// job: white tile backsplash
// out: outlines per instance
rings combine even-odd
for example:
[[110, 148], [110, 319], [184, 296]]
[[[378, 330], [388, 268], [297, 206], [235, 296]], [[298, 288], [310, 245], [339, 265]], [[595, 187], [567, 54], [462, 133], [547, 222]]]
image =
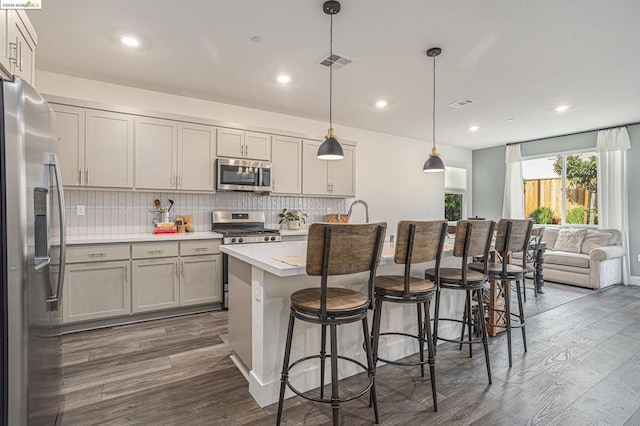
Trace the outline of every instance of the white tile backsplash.
[[[173, 199], [175, 203], [171, 212], [173, 217], [183, 214], [191, 214], [194, 218], [194, 226], [197, 231], [208, 231], [211, 227], [211, 212], [218, 210], [232, 210], [265, 211], [267, 227], [278, 227], [278, 214], [283, 208], [303, 210], [309, 217], [308, 222], [324, 221], [328, 208], [331, 213], [346, 213], [346, 203], [345, 199], [335, 199], [316, 197], [273, 196], [239, 192], [221, 192], [217, 194], [167, 193], [132, 191], [106, 191], [83, 189], [65, 189], [68, 235], [79, 235], [123, 234], [153, 232], [153, 216], [160, 217], [152, 201], [159, 199], [163, 204], [168, 205], [168, 198]], [[77, 216], [77, 205], [85, 205], [85, 216]]]

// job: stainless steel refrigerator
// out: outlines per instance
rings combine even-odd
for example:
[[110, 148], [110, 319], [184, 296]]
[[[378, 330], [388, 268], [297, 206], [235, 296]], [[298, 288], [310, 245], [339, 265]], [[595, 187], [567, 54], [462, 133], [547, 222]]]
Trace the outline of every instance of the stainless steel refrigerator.
[[65, 238], [65, 209], [58, 155], [59, 141], [54, 113], [40, 94], [17, 76], [14, 81], [2, 81], [0, 87], [1, 112], [0, 117], [0, 256], [1, 266], [0, 307], [0, 360], [2, 409], [0, 423], [11, 425], [52, 425], [60, 422], [61, 394], [61, 355], [62, 293], [66, 247]]

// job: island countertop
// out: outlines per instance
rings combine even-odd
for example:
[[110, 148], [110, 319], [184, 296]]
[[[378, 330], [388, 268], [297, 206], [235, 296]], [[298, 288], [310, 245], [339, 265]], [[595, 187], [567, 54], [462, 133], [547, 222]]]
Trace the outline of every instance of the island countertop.
[[[306, 256], [307, 241], [297, 241], [295, 242], [261, 243], [251, 244], [227, 245], [220, 245], [220, 252], [227, 254], [279, 277], [286, 277], [306, 274], [306, 266], [293, 266], [275, 259], [276, 257], [295, 256]], [[380, 265], [393, 263], [393, 255], [389, 250], [385, 250], [381, 259]]]

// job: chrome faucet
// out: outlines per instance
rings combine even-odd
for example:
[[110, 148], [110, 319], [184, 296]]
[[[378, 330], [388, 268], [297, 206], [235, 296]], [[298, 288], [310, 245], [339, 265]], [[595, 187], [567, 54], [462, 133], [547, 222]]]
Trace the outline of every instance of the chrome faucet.
[[369, 218], [369, 211], [368, 204], [363, 200], [355, 200], [350, 206], [347, 214], [349, 222], [352, 214], [353, 208], [356, 204], [361, 204], [364, 206], [365, 210], [366, 223], [369, 223], [370, 219]]

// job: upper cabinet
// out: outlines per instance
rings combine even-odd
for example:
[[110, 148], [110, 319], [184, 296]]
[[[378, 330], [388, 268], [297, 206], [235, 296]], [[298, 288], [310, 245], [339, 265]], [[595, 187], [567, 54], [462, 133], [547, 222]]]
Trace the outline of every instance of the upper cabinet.
[[303, 181], [302, 190], [305, 195], [325, 195], [339, 197], [351, 197], [355, 196], [355, 147], [343, 144], [343, 149], [345, 158], [341, 160], [330, 161], [317, 159], [316, 155], [321, 142], [304, 140], [303, 145], [302, 163], [303, 167]]
[[177, 123], [173, 121], [142, 117], [135, 117], [135, 124], [136, 133], [135, 140], [135, 187], [141, 189], [159, 189], [178, 188], [177, 157]]
[[59, 151], [64, 185], [117, 188], [133, 188], [133, 117], [129, 115], [74, 107], [63, 105], [51, 104], [57, 116], [60, 145]]
[[244, 131], [235, 129], [218, 128], [217, 154], [219, 157], [242, 158], [267, 161], [271, 160], [271, 135], [260, 133]]
[[215, 127], [143, 117], [137, 117], [136, 122], [136, 137], [135, 188], [140, 189], [156, 189], [160, 190], [175, 189], [201, 191], [199, 190], [213, 191], [213, 163], [215, 159], [215, 151], [216, 131]]
[[178, 148], [177, 157], [180, 189], [187, 190], [201, 190], [214, 192], [214, 163], [216, 156], [216, 127], [187, 123], [178, 123]]
[[294, 138], [282, 136], [272, 136], [272, 186], [274, 194], [302, 194], [302, 140]]
[[96, 187], [133, 188], [134, 121], [132, 115], [87, 109], [86, 114], [85, 166], [84, 175], [84, 185]]
[[26, 14], [24, 11], [8, 10], [0, 10], [0, 67], [3, 73], [10, 77], [14, 75], [19, 76], [32, 85], [34, 84], [35, 68], [35, 51], [37, 43], [37, 35]]

